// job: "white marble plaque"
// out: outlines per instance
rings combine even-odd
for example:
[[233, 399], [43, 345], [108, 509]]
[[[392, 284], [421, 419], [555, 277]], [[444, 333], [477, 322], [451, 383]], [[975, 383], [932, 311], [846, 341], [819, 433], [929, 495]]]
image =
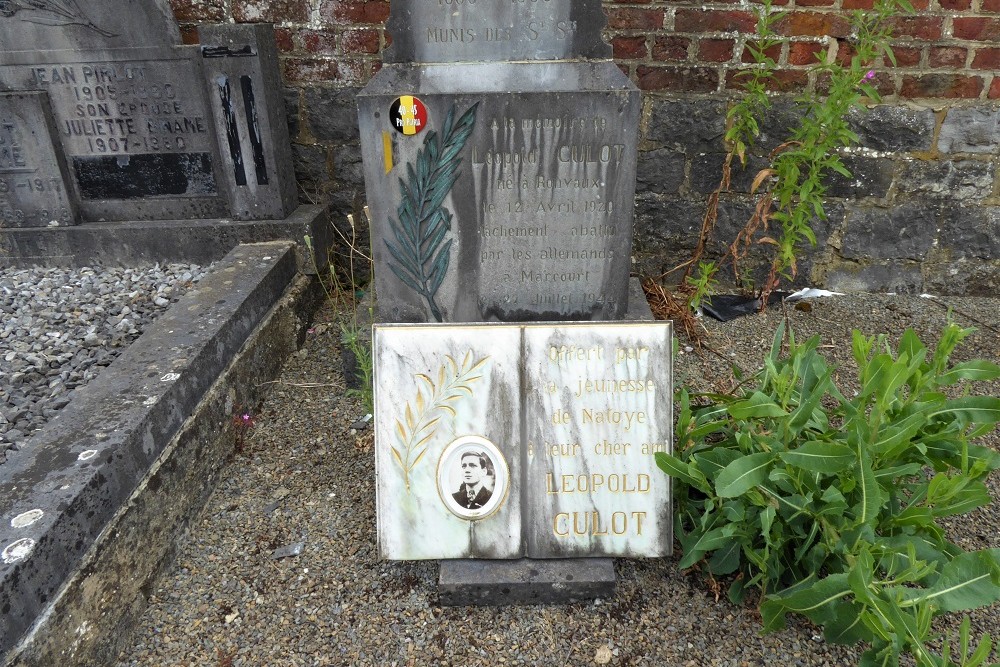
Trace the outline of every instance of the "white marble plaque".
[[653, 453], [672, 451], [672, 332], [670, 322], [601, 323], [438, 325], [376, 325], [374, 335], [376, 390], [375, 416], [379, 554], [388, 559], [626, 557], [669, 555], [672, 540], [669, 478], [656, 469]]

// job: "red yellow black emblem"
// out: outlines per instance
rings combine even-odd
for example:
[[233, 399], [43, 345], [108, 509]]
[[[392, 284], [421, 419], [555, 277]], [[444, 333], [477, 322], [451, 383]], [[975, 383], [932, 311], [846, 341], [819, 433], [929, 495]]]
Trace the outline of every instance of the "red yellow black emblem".
[[390, 121], [394, 129], [398, 132], [405, 135], [414, 135], [420, 132], [427, 126], [427, 110], [423, 103], [414, 96], [405, 95], [396, 99], [390, 107]]

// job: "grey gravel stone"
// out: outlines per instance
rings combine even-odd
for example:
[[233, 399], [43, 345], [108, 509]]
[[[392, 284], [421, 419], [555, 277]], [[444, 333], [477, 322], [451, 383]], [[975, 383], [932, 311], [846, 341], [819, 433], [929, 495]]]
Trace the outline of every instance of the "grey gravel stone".
[[0, 465], [7, 460], [8, 452], [21, 445], [71, 400], [71, 392], [95, 377], [98, 368], [106, 366], [162, 312], [209, 269], [197, 265], [174, 264], [144, 268], [41, 268], [0, 270], [0, 309], [4, 314], [0, 324], [0, 410], [13, 427], [0, 434]]

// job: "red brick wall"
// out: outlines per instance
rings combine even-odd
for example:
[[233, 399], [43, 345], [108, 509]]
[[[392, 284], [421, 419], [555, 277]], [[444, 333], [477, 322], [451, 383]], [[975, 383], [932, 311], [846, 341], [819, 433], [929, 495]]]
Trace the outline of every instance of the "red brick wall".
[[365, 84], [381, 65], [379, 54], [387, 39], [384, 25], [389, 13], [389, 1], [374, 0], [170, 0], [187, 42], [197, 42], [194, 25], [204, 22], [270, 22], [275, 24], [284, 80], [289, 86], [306, 87], [315, 84], [333, 84], [345, 86], [356, 86]]
[[[647, 91], [721, 92], [733, 85], [733, 74], [749, 56], [744, 53], [746, 38], [755, 31], [753, 12], [737, 9], [728, 3], [618, 1], [605, 4], [609, 17], [608, 31], [615, 57], [639, 87]], [[919, 0], [913, 3], [918, 13], [895, 20], [894, 50], [897, 58], [897, 67], [878, 67], [878, 88], [885, 97], [992, 99], [1000, 98], [1000, 84], [994, 74], [1000, 61], [1000, 0]], [[774, 54], [780, 68], [776, 88], [795, 90], [817, 84], [806, 73], [818, 53], [841, 58], [850, 56], [848, 10], [871, 5], [871, 0], [778, 0], [790, 14], [779, 24], [779, 33], [788, 39]]]
[[[641, 89], [652, 92], [721, 93], [733, 85], [733, 74], [745, 60], [745, 42], [755, 25], [753, 13], [725, 0], [707, 3], [679, 0], [615, 0], [604, 3], [608, 16], [607, 37], [613, 46], [615, 59]], [[193, 41], [192, 24], [212, 21], [275, 22], [286, 84], [305, 87], [315, 84], [362, 86], [380, 67], [379, 53], [388, 40], [383, 26], [389, 12], [389, 0], [170, 0], [187, 36]], [[931, 98], [1000, 99], [1000, 78], [994, 74], [1000, 67], [1000, 0], [916, 0], [917, 15], [897, 19], [894, 44], [898, 66], [879, 68], [878, 84], [883, 96], [916, 99]], [[788, 91], [815, 84], [806, 73], [816, 54], [849, 55], [847, 10], [871, 5], [871, 0], [776, 0], [790, 12], [780, 25], [780, 32], [790, 40], [776, 53], [780, 68], [777, 86]]]

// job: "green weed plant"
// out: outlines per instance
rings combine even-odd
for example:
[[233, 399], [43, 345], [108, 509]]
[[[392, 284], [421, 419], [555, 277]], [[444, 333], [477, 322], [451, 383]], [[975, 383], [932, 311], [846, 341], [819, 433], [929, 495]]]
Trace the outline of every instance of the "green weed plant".
[[[328, 300], [338, 308], [353, 311], [366, 292], [356, 279], [354, 267], [355, 255], [363, 258], [368, 263], [368, 277], [373, 276], [373, 260], [362, 251], [357, 241], [358, 235], [353, 215], [348, 215], [351, 232], [350, 239], [334, 226], [335, 231], [348, 248], [348, 275], [346, 280], [341, 279], [333, 262], [327, 262], [325, 276], [317, 264], [314, 247], [311, 236], [304, 235], [304, 244], [320, 284]], [[370, 336], [366, 336], [355, 311], [352, 318], [339, 324], [341, 342], [353, 355], [356, 365], [355, 374], [359, 387], [345, 389], [345, 396], [359, 400], [369, 415], [374, 412], [374, 386], [372, 350]], [[368, 306], [368, 322], [373, 321], [374, 300], [370, 298]], [[367, 218], [367, 206], [364, 212]]]
[[867, 103], [878, 103], [881, 98], [874, 84], [879, 62], [896, 63], [889, 43], [892, 36], [892, 19], [902, 13], [914, 12], [909, 0], [876, 0], [872, 9], [851, 12], [851, 38], [842, 42], [841, 49], [850, 48], [850, 55], [832, 59], [824, 52], [809, 71], [817, 85], [795, 99], [802, 119], [768, 157], [770, 165], [756, 173], [750, 191], [758, 197], [754, 213], [731, 243], [727, 256], [718, 262], [702, 262], [702, 257], [716, 222], [720, 194], [729, 189], [731, 166], [734, 159], [745, 165], [749, 153], [753, 151], [767, 113], [772, 106], [770, 90], [778, 65], [769, 54], [787, 38], [780, 36], [778, 26], [789, 12], [774, 10], [771, 0], [764, 0], [757, 9], [756, 35], [746, 45], [754, 66], [739, 72], [741, 96], [727, 111], [726, 154], [719, 187], [710, 195], [697, 246], [683, 276], [690, 306], [695, 307], [712, 296], [713, 276], [723, 263], [730, 262], [737, 281], [741, 281], [739, 265], [759, 231], [765, 232], [756, 242], [770, 245], [773, 251], [768, 275], [759, 291], [762, 305], [781, 279], [793, 279], [797, 272], [797, 257], [804, 243], [817, 244], [813, 224], [827, 218], [824, 203], [830, 175], [851, 176], [841, 158], [841, 150], [857, 143], [859, 138], [850, 128], [847, 118], [852, 109], [864, 110]]
[[967, 616], [952, 639], [933, 637], [931, 622], [937, 615], [989, 605], [1000, 598], [1000, 548], [966, 552], [948, 540], [938, 520], [966, 513], [992, 502], [983, 479], [1000, 466], [1000, 453], [972, 441], [992, 431], [1000, 419], [1000, 398], [970, 394], [969, 382], [1000, 379], [1000, 366], [984, 360], [950, 364], [953, 349], [972, 331], [950, 323], [934, 349], [929, 349], [908, 329], [893, 351], [885, 338], [853, 334], [853, 354], [858, 366], [858, 392], [848, 397], [833, 383], [834, 368], [817, 352], [818, 336], [800, 344], [789, 333], [788, 354], [781, 354], [784, 326], [779, 327], [762, 370], [736, 393], [701, 395], [709, 403], [696, 405], [687, 391], [681, 390], [675, 455], [656, 454], [656, 464], [675, 481], [675, 533], [683, 549], [680, 568], [701, 567], [714, 576], [733, 575], [728, 597], [739, 602], [750, 589], [759, 589], [765, 633], [784, 628], [787, 614], [799, 614], [822, 627], [826, 641], [841, 644], [868, 643], [861, 665], [898, 665], [901, 656], [908, 653], [919, 667], [978, 666], [989, 660], [993, 644], [988, 634], [972, 647]]

